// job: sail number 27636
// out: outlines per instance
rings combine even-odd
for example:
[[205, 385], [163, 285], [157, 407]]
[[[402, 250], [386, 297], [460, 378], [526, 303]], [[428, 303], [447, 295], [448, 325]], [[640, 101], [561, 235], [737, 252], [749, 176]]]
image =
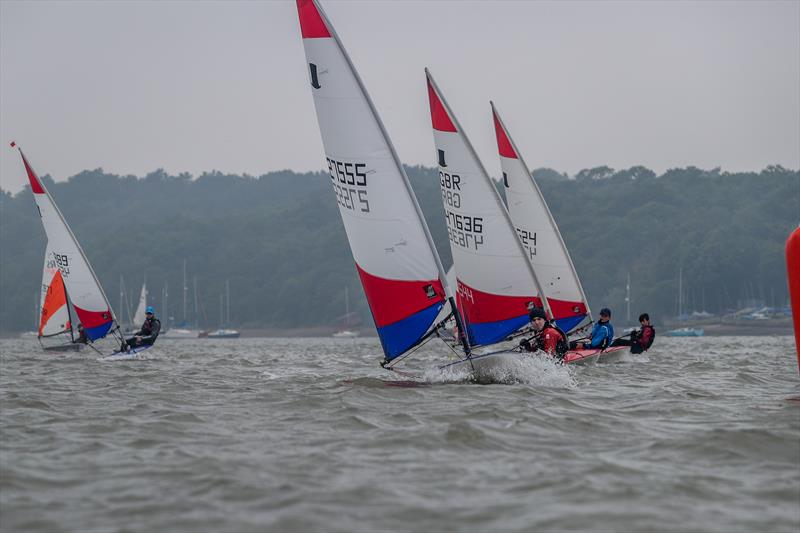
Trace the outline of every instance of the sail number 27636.
[[477, 250], [484, 242], [482, 231], [483, 227], [483, 218], [458, 214], [446, 209], [445, 210], [449, 241], [464, 248]]
[[329, 172], [339, 205], [350, 210], [364, 212], [370, 212], [366, 186], [367, 185], [366, 164], [362, 163], [343, 162], [327, 158]]

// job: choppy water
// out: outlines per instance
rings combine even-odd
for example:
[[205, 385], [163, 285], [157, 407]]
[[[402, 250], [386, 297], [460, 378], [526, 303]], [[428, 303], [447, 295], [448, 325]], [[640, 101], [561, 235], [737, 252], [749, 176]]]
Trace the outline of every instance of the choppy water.
[[[34, 340], [0, 340], [0, 452], [0, 528], [4, 531], [528, 531], [532, 530], [697, 531], [797, 531], [800, 526], [800, 402], [786, 399], [800, 395], [800, 383], [792, 338], [658, 339], [653, 351], [620, 364], [567, 368], [536, 360], [517, 369], [517, 384], [477, 386], [429, 370], [422, 381], [412, 383], [379, 368], [377, 339], [342, 340], [324, 339], [163, 340], [140, 361], [100, 362], [92, 354], [53, 356], [40, 353]], [[408, 365], [423, 370], [442, 360], [428, 353]]]

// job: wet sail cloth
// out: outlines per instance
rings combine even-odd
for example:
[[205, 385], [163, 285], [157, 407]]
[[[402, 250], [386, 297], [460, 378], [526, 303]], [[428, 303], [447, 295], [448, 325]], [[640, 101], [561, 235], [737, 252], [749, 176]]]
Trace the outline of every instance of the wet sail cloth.
[[388, 362], [396, 358], [420, 342], [428, 332], [445, 303], [444, 272], [406, 175], [366, 90], [329, 21], [317, 3], [311, 0], [298, 0], [297, 5], [311, 88], [326, 157], [326, 164], [355, 263]]
[[61, 274], [57, 267], [48, 242], [44, 259], [40, 305], [40, 315], [38, 337], [49, 337], [65, 333], [72, 333], [72, 328], [66, 291]]
[[62, 280], [78, 320], [83, 326], [88, 340], [96, 340], [105, 336], [115, 322], [115, 317], [93, 271], [72, 232], [45, 187], [32, 168], [20, 148], [20, 153], [48, 241], [49, 252]]
[[568, 252], [556, 223], [539, 189], [501, 119], [496, 107], [491, 104], [509, 214], [535, 272], [558, 326], [567, 333], [582, 323], [587, 316], [591, 319], [588, 303]]
[[542, 300], [533, 269], [526, 258], [527, 254], [515, 232], [508, 214], [491, 180], [430, 74], [426, 69], [429, 98], [434, 138], [438, 159], [440, 186], [457, 280], [457, 305], [465, 321], [470, 344], [485, 345], [499, 342], [518, 329], [528, 324], [528, 310], [533, 306], [547, 306], [547, 302]]

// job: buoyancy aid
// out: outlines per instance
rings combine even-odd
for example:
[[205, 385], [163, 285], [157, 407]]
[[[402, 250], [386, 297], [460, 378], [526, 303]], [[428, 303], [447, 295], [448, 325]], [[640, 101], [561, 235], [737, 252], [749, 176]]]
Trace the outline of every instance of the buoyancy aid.
[[542, 351], [548, 351], [545, 342], [547, 335], [556, 335], [557, 339], [554, 350], [554, 354], [558, 356], [562, 356], [567, 352], [569, 348], [566, 334], [554, 324], [548, 322], [539, 334], [534, 338], [535, 342], [535, 348]]

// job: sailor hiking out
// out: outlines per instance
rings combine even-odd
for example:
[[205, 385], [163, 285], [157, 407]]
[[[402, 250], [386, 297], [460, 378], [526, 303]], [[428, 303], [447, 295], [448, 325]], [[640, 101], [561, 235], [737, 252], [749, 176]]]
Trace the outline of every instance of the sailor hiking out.
[[611, 316], [611, 312], [609, 308], [603, 308], [600, 312], [600, 317], [598, 322], [594, 325], [589, 342], [582, 342], [572, 341], [570, 344], [570, 349], [605, 349], [611, 346], [614, 341], [614, 330], [613, 326], [610, 322]]
[[155, 317], [153, 306], [147, 306], [145, 313], [145, 319], [139, 331], [135, 332], [132, 337], [125, 340], [122, 345], [120, 351], [127, 351], [138, 346], [153, 345], [160, 332], [161, 325], [160, 320]]
[[560, 329], [547, 319], [544, 309], [539, 308], [535, 308], [530, 311], [529, 316], [533, 329], [537, 332], [535, 336], [529, 339], [522, 339], [519, 344], [523, 350], [531, 352], [539, 350], [556, 357], [563, 358], [564, 354], [568, 351], [567, 337]]
[[630, 339], [617, 339], [614, 343], [615, 346], [630, 346], [630, 352], [633, 354], [640, 354], [646, 351], [652, 346], [655, 336], [655, 329], [650, 322], [650, 318], [648, 313], [644, 313], [639, 316], [639, 321], [641, 325], [640, 330], [631, 332]]

